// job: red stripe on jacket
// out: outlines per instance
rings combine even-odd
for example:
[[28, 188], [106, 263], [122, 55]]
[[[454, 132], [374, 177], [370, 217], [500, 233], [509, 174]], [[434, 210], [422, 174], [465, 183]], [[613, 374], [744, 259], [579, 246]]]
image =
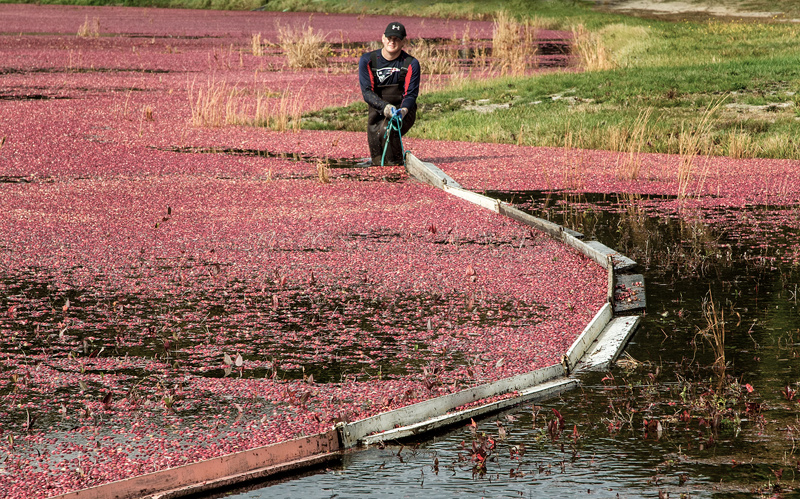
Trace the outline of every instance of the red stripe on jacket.
[[370, 80], [370, 90], [375, 91], [375, 87], [374, 74], [373, 68], [371, 66], [371, 62], [372, 61], [368, 62], [368, 67], [369, 71], [368, 72]]
[[407, 96], [413, 71], [413, 67], [409, 64], [407, 73], [404, 84], [404, 90], [403, 99]]

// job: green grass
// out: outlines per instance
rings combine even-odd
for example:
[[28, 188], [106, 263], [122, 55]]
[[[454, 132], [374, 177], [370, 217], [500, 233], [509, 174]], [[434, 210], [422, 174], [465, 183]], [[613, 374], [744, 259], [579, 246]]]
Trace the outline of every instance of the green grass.
[[[713, 119], [706, 152], [722, 155], [800, 159], [800, 28], [792, 25], [744, 22], [665, 22], [592, 13], [583, 7], [573, 9], [582, 15], [569, 18], [595, 27], [617, 63], [618, 69], [592, 72], [558, 72], [527, 77], [465, 82], [451, 88], [421, 95], [418, 120], [410, 136], [444, 140], [463, 140], [563, 147], [569, 139], [574, 147], [614, 150], [629, 150], [635, 121], [644, 110], [652, 110], [641, 151], [677, 153], [681, 130], [695, 126], [709, 105], [724, 101]], [[363, 131], [365, 105], [361, 103], [345, 108], [308, 114], [305, 127]], [[483, 115], [467, 108], [477, 101], [486, 99], [495, 104], [511, 105]]]
[[[707, 107], [723, 99], [723, 103], [713, 122], [710, 153], [729, 155], [730, 133], [746, 134], [750, 144], [746, 156], [780, 158], [800, 158], [800, 121], [797, 114], [800, 94], [800, 57], [788, 55], [766, 58], [752, 58], [729, 62], [678, 66], [632, 67], [600, 72], [580, 73], [561, 72], [531, 77], [506, 78], [489, 81], [472, 81], [451, 89], [426, 94], [420, 98], [418, 120], [410, 136], [443, 140], [461, 140], [563, 147], [569, 131], [573, 146], [596, 149], [623, 150], [641, 110], [653, 109], [642, 151], [677, 153], [680, 130], [698, 121]], [[365, 104], [358, 103], [346, 108], [332, 109], [307, 115], [306, 127], [360, 131], [364, 129]], [[465, 109], [479, 99], [497, 104], [511, 103], [511, 107], [484, 114]], [[785, 107], [790, 101], [793, 107]]]

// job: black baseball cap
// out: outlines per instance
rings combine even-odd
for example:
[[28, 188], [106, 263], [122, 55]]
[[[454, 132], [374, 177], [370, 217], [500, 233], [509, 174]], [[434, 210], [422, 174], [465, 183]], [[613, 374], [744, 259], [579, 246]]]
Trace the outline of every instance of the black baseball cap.
[[384, 34], [387, 38], [393, 36], [402, 39], [406, 38], [406, 30], [403, 24], [396, 22], [391, 22], [386, 28]]

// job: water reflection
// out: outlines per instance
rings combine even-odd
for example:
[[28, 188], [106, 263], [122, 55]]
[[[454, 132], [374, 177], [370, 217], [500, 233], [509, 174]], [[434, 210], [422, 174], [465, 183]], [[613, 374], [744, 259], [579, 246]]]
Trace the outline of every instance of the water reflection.
[[[403, 447], [372, 448], [347, 455], [340, 467], [292, 481], [245, 493], [237, 497], [395, 497], [399, 496], [492, 497], [797, 497], [800, 451], [796, 443], [800, 430], [798, 384], [800, 377], [800, 319], [796, 293], [800, 279], [797, 266], [781, 258], [784, 243], [797, 229], [774, 223], [775, 231], [761, 231], [762, 239], [748, 236], [748, 223], [770, 224], [779, 208], [754, 207], [739, 213], [699, 212], [691, 217], [668, 208], [670, 198], [629, 195], [571, 195], [549, 192], [495, 192], [488, 195], [517, 204], [542, 217], [570, 227], [619, 250], [638, 261], [648, 285], [648, 311], [624, 358], [612, 372], [584, 376], [582, 386], [540, 407], [525, 406], [480, 422], [475, 430], [468, 426]], [[709, 326], [709, 302], [725, 329], [725, 385], [719, 386], [720, 373], [712, 368], [718, 354], [700, 333]], [[497, 442], [483, 475], [474, 473], [475, 461], [469, 451], [482, 434]], [[565, 427], [555, 440], [548, 430], [557, 421], [555, 411], [562, 415]]]

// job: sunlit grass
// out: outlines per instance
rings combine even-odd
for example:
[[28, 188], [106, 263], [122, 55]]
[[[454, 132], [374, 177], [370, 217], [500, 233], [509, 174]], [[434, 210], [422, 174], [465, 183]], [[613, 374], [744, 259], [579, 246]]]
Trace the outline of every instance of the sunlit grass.
[[[413, 133], [420, 137], [482, 141], [496, 141], [532, 145], [564, 147], [563, 131], [567, 122], [581, 141], [575, 146], [594, 149], [623, 150], [618, 130], [632, 130], [642, 110], [652, 109], [652, 118], [641, 132], [648, 139], [641, 144], [641, 152], [679, 153], [681, 124], [697, 124], [702, 117], [704, 108], [721, 94], [729, 94], [728, 99], [710, 129], [710, 154], [743, 157], [800, 158], [797, 138], [800, 128], [794, 97], [800, 89], [800, 67], [796, 57], [779, 57], [690, 66], [629, 68], [578, 74], [572, 73], [546, 74], [531, 78], [508, 78], [465, 85], [428, 94], [422, 97], [418, 123]], [[488, 98], [494, 103], [511, 103], [510, 108], [484, 115], [464, 111], [469, 102]], [[525, 129], [524, 137], [519, 136], [519, 129]]]
[[419, 61], [422, 74], [430, 75], [439, 74], [451, 74], [456, 71], [457, 63], [455, 55], [444, 50], [439, 49], [433, 44], [421, 38], [412, 40], [406, 50]]
[[614, 69], [617, 65], [608, 49], [607, 49], [602, 37], [599, 33], [587, 30], [583, 24], [578, 24], [572, 28], [572, 52], [577, 55], [580, 61], [580, 67], [587, 71], [596, 71]]
[[291, 92], [287, 89], [279, 94], [262, 90], [254, 92], [223, 81], [211, 79], [204, 82], [190, 82], [188, 94], [192, 126], [203, 128], [217, 128], [232, 125], [257, 126], [279, 131], [299, 131], [301, 116], [299, 94]]
[[520, 23], [505, 11], [501, 11], [496, 14], [494, 21], [492, 44], [492, 55], [495, 67], [504, 75], [508, 74], [517, 75], [525, 74], [528, 65], [535, 65], [535, 58], [537, 49], [536, 40], [538, 27], [534, 19]]
[[90, 20], [87, 15], [83, 24], [79, 28], [77, 32], [77, 36], [83, 38], [95, 38], [99, 37], [100, 33], [100, 22], [98, 17], [94, 17]]
[[262, 40], [262, 36], [261, 33], [256, 33], [251, 36], [251, 51], [252, 55], [257, 56], [264, 56], [264, 48]]
[[288, 67], [293, 68], [319, 68], [327, 66], [327, 59], [330, 52], [330, 44], [326, 41], [325, 34], [315, 30], [310, 26], [293, 27], [289, 26], [279, 26], [278, 32], [279, 44], [287, 59]]

